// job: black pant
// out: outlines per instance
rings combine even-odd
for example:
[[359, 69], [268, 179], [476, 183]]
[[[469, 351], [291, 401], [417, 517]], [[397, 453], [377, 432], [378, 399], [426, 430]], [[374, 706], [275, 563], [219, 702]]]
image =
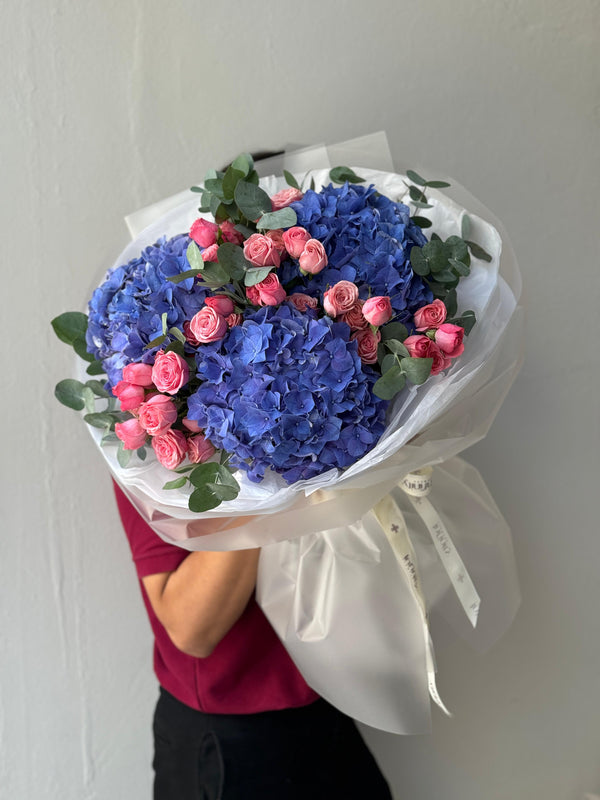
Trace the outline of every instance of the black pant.
[[154, 717], [155, 755], [153, 765], [155, 771], [154, 800], [338, 800], [392, 800], [387, 784], [352, 720], [321, 699], [306, 707], [246, 715], [218, 715], [199, 712], [183, 704], [162, 689]]

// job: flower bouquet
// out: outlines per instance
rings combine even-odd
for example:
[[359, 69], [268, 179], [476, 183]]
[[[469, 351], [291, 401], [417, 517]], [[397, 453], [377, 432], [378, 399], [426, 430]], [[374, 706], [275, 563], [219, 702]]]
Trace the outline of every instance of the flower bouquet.
[[[427, 608], [442, 607], [460, 630], [463, 621], [448, 598], [453, 589], [470, 624], [462, 633], [469, 638], [488, 597], [489, 621], [476, 643], [485, 646], [505, 628], [518, 603], [507, 528], [476, 471], [456, 458], [438, 468], [433, 487], [426, 467], [447, 460], [484, 435], [518, 368], [517, 280], [511, 288], [500, 272], [500, 238], [495, 228], [439, 194], [449, 183], [426, 180], [411, 170], [406, 175], [343, 167], [259, 180], [252, 157], [243, 153], [223, 171], [210, 171], [200, 188], [199, 216], [194, 195], [142, 230], [90, 298], [89, 315], [71, 311], [52, 320], [55, 332], [89, 363], [85, 375], [58, 383], [55, 395], [68, 406], [81, 409], [112, 471], [138, 509], [164, 539], [190, 549], [230, 549], [262, 545], [257, 598], [310, 684], [342, 709], [367, 723], [400, 732], [426, 729], [428, 716], [427, 692], [442, 706], [435, 685]], [[336, 687], [327, 674], [336, 658], [347, 666], [347, 680]], [[474, 519], [485, 527], [483, 536], [468, 542]], [[471, 560], [476, 572], [497, 571], [477, 587]], [[391, 620], [387, 632], [381, 633], [381, 618]], [[442, 521], [435, 508], [448, 506]], [[106, 374], [104, 383], [88, 375]]]

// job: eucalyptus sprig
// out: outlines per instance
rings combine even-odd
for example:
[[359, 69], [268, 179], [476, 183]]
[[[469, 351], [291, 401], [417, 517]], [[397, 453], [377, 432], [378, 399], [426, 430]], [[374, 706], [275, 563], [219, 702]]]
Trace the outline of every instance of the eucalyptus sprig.
[[402, 342], [408, 337], [408, 331], [403, 324], [395, 322], [390, 322], [380, 328], [381, 342], [378, 348], [378, 362], [383, 376], [375, 382], [372, 393], [384, 400], [390, 400], [405, 387], [407, 380], [416, 385], [423, 384], [430, 375], [433, 363], [433, 358], [411, 357], [408, 350]]
[[230, 456], [222, 450], [219, 462], [207, 462], [196, 465], [185, 465], [174, 470], [179, 473], [187, 473], [162, 485], [164, 490], [170, 490], [182, 488], [189, 483], [193, 488], [188, 501], [188, 506], [191, 511], [198, 512], [204, 512], [220, 506], [221, 502], [235, 499], [240, 491], [240, 487], [232, 472], [227, 465]]

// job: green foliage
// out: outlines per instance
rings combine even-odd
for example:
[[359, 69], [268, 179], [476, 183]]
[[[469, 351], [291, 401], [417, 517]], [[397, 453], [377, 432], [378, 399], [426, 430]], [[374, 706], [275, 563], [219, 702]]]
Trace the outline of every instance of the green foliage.
[[272, 230], [291, 227], [296, 225], [297, 219], [296, 211], [289, 207], [285, 208], [263, 214], [257, 222], [257, 228], [264, 230]]
[[55, 333], [60, 340], [68, 344], [72, 345], [78, 340], [85, 337], [88, 321], [87, 315], [81, 312], [65, 312], [52, 320], [51, 324]]
[[299, 190], [300, 187], [296, 179], [293, 174], [288, 171], [284, 169], [283, 172], [287, 184], [291, 187]]
[[196, 487], [190, 496], [188, 506], [193, 512], [202, 512], [217, 507], [221, 502], [234, 499], [238, 495], [240, 487], [230, 470], [222, 464], [208, 462], [199, 465], [193, 469], [189, 476], [190, 483]]
[[74, 379], [66, 379], [59, 382], [55, 388], [55, 397], [64, 405], [75, 410], [82, 410], [85, 408], [90, 412], [94, 410], [94, 394], [91, 388]]
[[167, 482], [162, 486], [163, 490], [171, 490], [181, 488], [186, 485], [188, 479], [185, 475], [181, 477]]
[[329, 176], [331, 181], [335, 183], [342, 184], [346, 182], [351, 183], [361, 183], [365, 182], [365, 179], [360, 177], [350, 168], [346, 166], [339, 166], [330, 170]]

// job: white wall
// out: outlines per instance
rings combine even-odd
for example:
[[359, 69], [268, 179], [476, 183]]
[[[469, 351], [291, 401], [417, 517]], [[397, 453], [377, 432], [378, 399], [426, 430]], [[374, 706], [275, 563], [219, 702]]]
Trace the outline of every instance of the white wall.
[[591, 510], [598, 474], [598, 230], [600, 93], [598, 45], [599, 5], [593, 0], [425, 0], [207, 2], [142, 0], [5, 0], [1, 11], [2, 174], [2, 417], [0, 576], [4, 597], [0, 611], [0, 796], [16, 800], [141, 800], [150, 796], [150, 719], [156, 690], [151, 670], [149, 631], [103, 465], [77, 416], [52, 399], [53, 385], [70, 372], [71, 356], [50, 332], [49, 318], [80, 306], [100, 268], [109, 264], [125, 242], [124, 214], [187, 186], [240, 150], [343, 139], [384, 128], [396, 159], [455, 176], [505, 222], [520, 260], [529, 304], [526, 365], [487, 439], [470, 451], [512, 527], [524, 596], [521, 612], [509, 634], [488, 654], [480, 657], [458, 644], [438, 653], [442, 694], [456, 714], [451, 720], [435, 714], [433, 735], [409, 738], [366, 732], [398, 798], [423, 800], [579, 800], [584, 791], [600, 792], [600, 641], [597, 616], [600, 545]]

